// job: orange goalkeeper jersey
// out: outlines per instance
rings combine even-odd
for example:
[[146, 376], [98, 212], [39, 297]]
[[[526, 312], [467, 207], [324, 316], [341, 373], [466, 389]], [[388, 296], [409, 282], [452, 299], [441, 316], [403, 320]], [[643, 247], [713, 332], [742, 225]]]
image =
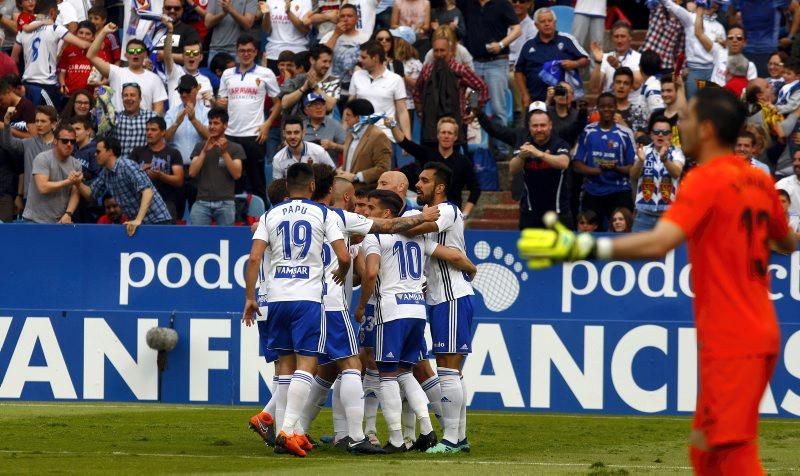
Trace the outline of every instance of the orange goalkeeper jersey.
[[752, 167], [740, 157], [731, 155], [716, 158], [692, 170], [681, 184], [676, 200], [662, 217], [678, 225], [687, 236], [689, 260], [692, 266], [691, 276], [695, 295], [694, 306], [700, 357], [722, 358], [777, 353], [779, 349], [779, 331], [775, 311], [769, 297], [769, 240], [784, 238], [789, 231], [772, 179], [765, 173]]

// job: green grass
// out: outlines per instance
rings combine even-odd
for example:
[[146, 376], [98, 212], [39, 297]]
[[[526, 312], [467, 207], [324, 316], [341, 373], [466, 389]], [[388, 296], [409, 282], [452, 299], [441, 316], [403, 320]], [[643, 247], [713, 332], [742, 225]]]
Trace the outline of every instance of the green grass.
[[[247, 430], [247, 420], [258, 409], [249, 407], [136, 404], [0, 403], [0, 473], [111, 473], [140, 474], [187, 473], [308, 473], [320, 476], [334, 474], [392, 474], [415, 473], [422, 475], [467, 474], [639, 474], [688, 473], [689, 469], [685, 442], [690, 424], [689, 418], [639, 417], [621, 417], [475, 412], [469, 413], [469, 435], [473, 453], [447, 456], [412, 454], [372, 457], [351, 455], [328, 448], [317, 449], [306, 459], [275, 455], [263, 445], [257, 435]], [[800, 472], [800, 422], [787, 420], [764, 420], [761, 429], [762, 458], [770, 474], [787, 474]], [[331, 432], [330, 411], [323, 411], [311, 431], [315, 436]]]

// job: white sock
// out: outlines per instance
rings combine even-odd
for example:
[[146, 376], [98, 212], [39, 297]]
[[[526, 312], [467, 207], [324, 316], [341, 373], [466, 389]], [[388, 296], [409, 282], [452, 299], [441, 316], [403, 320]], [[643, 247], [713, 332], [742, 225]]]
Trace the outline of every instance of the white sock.
[[466, 431], [467, 399], [467, 390], [462, 376], [460, 380], [463, 392], [463, 396], [460, 414], [459, 425], [459, 441], [466, 439]]
[[365, 436], [363, 430], [364, 409], [363, 398], [363, 389], [361, 379], [361, 371], [354, 369], [347, 369], [342, 372], [341, 377], [341, 399], [345, 410], [347, 423], [348, 434], [353, 441], [357, 442], [363, 440]]
[[287, 402], [288, 389], [292, 376], [290, 375], [281, 375], [279, 378], [275, 396], [276, 403], [275, 408], [275, 427], [279, 432], [283, 425]]
[[378, 371], [367, 369], [363, 380], [364, 396], [365, 433], [377, 433], [376, 428], [376, 419], [378, 406], [380, 402], [380, 396], [381, 386]]
[[315, 375], [313, 380], [309, 394], [298, 421], [300, 426], [306, 430], [310, 429], [311, 424], [315, 419], [326, 402], [329, 394], [332, 383], [325, 380]]
[[305, 434], [305, 428], [299, 425], [299, 418], [310, 393], [313, 377], [310, 373], [300, 370], [296, 370], [292, 376], [291, 381], [288, 387], [286, 409], [284, 420], [281, 430], [290, 436], [294, 434]]
[[341, 399], [341, 375], [339, 375], [336, 380], [333, 387], [333, 400], [332, 404], [333, 414], [334, 440], [337, 441], [347, 436], [347, 421], [345, 409]]
[[403, 444], [401, 417], [401, 410], [402, 406], [400, 392], [400, 387], [396, 377], [380, 377], [380, 393], [379, 397], [383, 415], [389, 430], [389, 440], [391, 444], [398, 447]]
[[267, 412], [274, 416], [276, 407], [276, 395], [278, 384], [279, 377], [276, 375], [273, 377], [272, 384], [270, 387], [270, 391], [271, 395], [270, 399], [267, 403], [262, 412]]
[[411, 407], [402, 391], [402, 387], [401, 386], [402, 402], [402, 412], [401, 416], [403, 436], [404, 440], [409, 439], [407, 440], [416, 441], [416, 415]]
[[444, 424], [443, 433], [443, 439], [453, 444], [457, 444], [459, 440], [459, 426], [461, 409], [464, 396], [460, 376], [458, 370], [443, 368], [438, 368], [437, 370], [439, 377], [442, 396], [442, 409]]
[[434, 376], [421, 383], [421, 387], [425, 392], [432, 410], [439, 423], [440, 426], [443, 430], [444, 426], [442, 412], [442, 406], [441, 401], [442, 395], [439, 378], [438, 376]]
[[433, 430], [428, 410], [428, 400], [420, 385], [414, 377], [411, 372], [406, 372], [398, 376], [398, 381], [405, 395], [409, 405], [419, 421], [420, 427], [420, 433], [426, 435], [432, 432]]

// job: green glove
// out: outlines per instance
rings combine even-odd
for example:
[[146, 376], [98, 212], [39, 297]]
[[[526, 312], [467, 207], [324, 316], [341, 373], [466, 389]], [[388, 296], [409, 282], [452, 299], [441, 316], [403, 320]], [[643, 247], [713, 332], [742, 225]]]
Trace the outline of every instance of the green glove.
[[544, 223], [549, 228], [545, 229], [532, 228], [523, 230], [517, 244], [520, 256], [528, 261], [528, 266], [532, 269], [542, 269], [564, 261], [576, 261], [596, 257], [596, 240], [591, 234], [587, 233], [576, 234], [559, 222], [556, 213], [551, 211], [546, 213], [543, 218]]

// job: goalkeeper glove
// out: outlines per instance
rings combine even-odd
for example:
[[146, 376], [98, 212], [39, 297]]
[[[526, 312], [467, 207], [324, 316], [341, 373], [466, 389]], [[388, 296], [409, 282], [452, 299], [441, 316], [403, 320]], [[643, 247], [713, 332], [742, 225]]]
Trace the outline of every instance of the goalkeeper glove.
[[[554, 212], [548, 212], [542, 217], [547, 229], [524, 229], [517, 244], [520, 256], [527, 260], [530, 269], [542, 269], [563, 261], [575, 261], [597, 257], [610, 258], [610, 239], [604, 237], [597, 240], [589, 233], [582, 233], [577, 235], [558, 221], [557, 216]], [[598, 249], [598, 244], [601, 244], [602, 252]]]

